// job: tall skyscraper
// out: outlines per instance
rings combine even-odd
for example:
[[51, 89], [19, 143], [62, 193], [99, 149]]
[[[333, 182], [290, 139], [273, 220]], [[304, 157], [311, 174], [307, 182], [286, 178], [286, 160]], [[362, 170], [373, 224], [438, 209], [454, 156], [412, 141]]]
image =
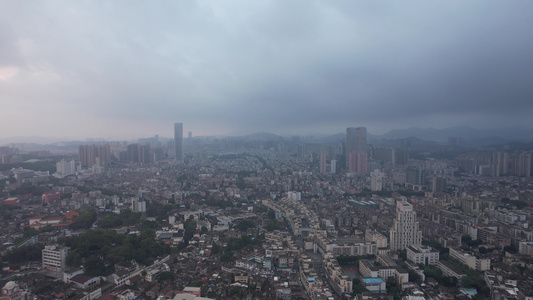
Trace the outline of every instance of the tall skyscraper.
[[322, 174], [326, 174], [327, 161], [326, 160], [326, 151], [321, 151], [320, 154], [320, 173]]
[[174, 135], [175, 155], [175, 159], [178, 161], [182, 162], [183, 160], [183, 123], [174, 123]]
[[330, 172], [331, 174], [335, 174], [336, 172], [336, 165], [337, 161], [335, 160], [331, 160], [330, 163]]
[[398, 250], [402, 250], [411, 245], [421, 245], [422, 239], [422, 232], [419, 228], [419, 224], [416, 220], [416, 213], [413, 207], [405, 198], [396, 202], [396, 217], [394, 221], [393, 226], [390, 231], [390, 250], [394, 251]]
[[371, 191], [381, 191], [383, 186], [383, 174], [380, 169], [375, 169], [375, 170], [371, 172]]
[[[352, 127], [348, 127], [346, 133], [346, 166], [349, 167], [350, 165], [350, 158], [356, 158], [356, 156], [351, 156], [350, 153], [367, 153], [366, 131], [366, 127], [358, 127], [356, 128]], [[352, 165], [355, 165], [355, 162], [352, 162]]]

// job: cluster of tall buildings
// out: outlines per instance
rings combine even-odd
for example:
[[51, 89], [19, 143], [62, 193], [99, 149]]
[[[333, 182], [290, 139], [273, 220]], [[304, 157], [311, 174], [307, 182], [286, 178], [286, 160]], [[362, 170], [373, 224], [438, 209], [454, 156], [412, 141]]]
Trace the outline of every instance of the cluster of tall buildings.
[[105, 167], [109, 165], [111, 161], [111, 149], [109, 144], [104, 144], [102, 145], [80, 145], [78, 155], [79, 153], [79, 160], [81, 164], [81, 167], [93, 167], [94, 165], [101, 166]]
[[458, 159], [458, 165], [461, 170], [468, 172], [472, 172], [477, 175], [486, 176], [498, 177], [511, 175], [514, 176], [528, 177], [533, 176], [533, 153], [530, 151], [519, 151], [511, 153], [503, 151], [496, 151], [491, 154], [489, 153], [480, 153], [466, 158]]
[[493, 153], [492, 163], [491, 167], [492, 177], [498, 177], [508, 175], [523, 176], [527, 177], [531, 176], [532, 164], [532, 152], [517, 152], [510, 155], [506, 152], [499, 151]]

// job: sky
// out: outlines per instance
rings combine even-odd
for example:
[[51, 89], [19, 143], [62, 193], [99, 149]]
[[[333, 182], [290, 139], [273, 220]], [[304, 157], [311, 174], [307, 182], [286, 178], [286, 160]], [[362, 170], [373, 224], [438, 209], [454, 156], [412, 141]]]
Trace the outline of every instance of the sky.
[[381, 134], [393, 129], [413, 127], [443, 128], [461, 125], [483, 128], [502, 126], [533, 127], [533, 1], [316, 1], [310, 0], [196, 1], [0, 1], [0, 137], [37, 136], [76, 139], [94, 138], [121, 139], [158, 135], [173, 137], [173, 122], [182, 122], [185, 132], [192, 131], [193, 135], [241, 135], [259, 132], [270, 132], [283, 135], [342, 133], [348, 127], [365, 126], [371, 134]]

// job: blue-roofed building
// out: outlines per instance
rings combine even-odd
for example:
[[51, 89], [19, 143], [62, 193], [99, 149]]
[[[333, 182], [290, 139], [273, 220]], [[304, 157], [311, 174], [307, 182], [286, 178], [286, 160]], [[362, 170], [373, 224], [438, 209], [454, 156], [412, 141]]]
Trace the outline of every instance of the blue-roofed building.
[[361, 279], [366, 289], [373, 293], [379, 293], [386, 292], [386, 286], [385, 281], [381, 278], [377, 277], [379, 278], [363, 278]]

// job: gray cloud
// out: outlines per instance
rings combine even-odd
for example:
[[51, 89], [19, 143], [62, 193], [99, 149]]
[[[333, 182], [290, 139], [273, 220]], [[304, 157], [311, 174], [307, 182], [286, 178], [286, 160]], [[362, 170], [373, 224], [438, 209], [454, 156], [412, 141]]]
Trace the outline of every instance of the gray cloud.
[[367, 126], [372, 133], [416, 125], [421, 126], [444, 127], [462, 124], [483, 127], [502, 124], [524, 125], [533, 111], [533, 57], [532, 19], [528, 16], [533, 7], [531, 2], [472, 1], [467, 3], [439, 2], [379, 2], [363, 3], [315, 1], [169, 2], [92, 1], [76, 2], [0, 3], [0, 98], [5, 100], [8, 116], [0, 120], [1, 136], [30, 135], [88, 137], [102, 136], [114, 138], [158, 134], [170, 136], [173, 122], [182, 121], [187, 129], [200, 134], [250, 133], [256, 131], [269, 131], [280, 133], [342, 132], [346, 126]]

